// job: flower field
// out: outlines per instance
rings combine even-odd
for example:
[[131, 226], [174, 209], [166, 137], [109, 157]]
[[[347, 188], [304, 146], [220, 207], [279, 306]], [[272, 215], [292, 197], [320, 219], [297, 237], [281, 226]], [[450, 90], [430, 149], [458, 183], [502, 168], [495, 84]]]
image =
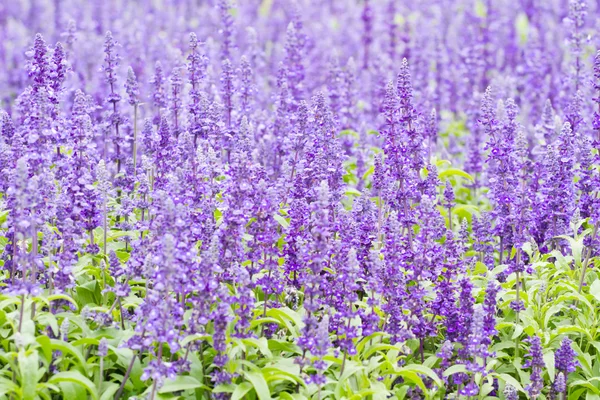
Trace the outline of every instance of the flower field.
[[600, 3], [589, 0], [236, 0], [27, 0], [0, 2], [0, 400], [109, 399], [357, 400], [412, 399], [600, 400], [600, 50]]

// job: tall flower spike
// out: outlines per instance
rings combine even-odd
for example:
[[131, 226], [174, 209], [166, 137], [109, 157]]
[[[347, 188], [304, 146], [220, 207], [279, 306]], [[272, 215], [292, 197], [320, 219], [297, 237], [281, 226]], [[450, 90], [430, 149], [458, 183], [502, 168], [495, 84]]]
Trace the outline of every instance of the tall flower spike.
[[181, 77], [181, 69], [178, 67], [174, 67], [172, 71], [170, 78], [171, 89], [170, 98], [170, 110], [172, 114], [173, 118], [173, 124], [176, 137], [178, 137], [180, 133], [181, 128], [180, 127], [179, 118], [181, 111], [183, 101], [182, 96], [183, 81]]
[[425, 135], [428, 142], [428, 157], [430, 161], [435, 149], [437, 141], [439, 125], [438, 119], [437, 112], [435, 108], [433, 108], [430, 113], [426, 123], [426, 128]]
[[232, 118], [232, 113], [234, 109], [233, 103], [233, 99], [235, 91], [234, 84], [234, 79], [235, 79], [233, 67], [229, 59], [225, 59], [222, 64], [222, 71], [221, 80], [223, 101], [225, 110], [225, 117], [226, 127], [231, 130]]
[[61, 33], [61, 36], [65, 38], [65, 43], [67, 47], [67, 52], [70, 54], [74, 44], [76, 40], [77, 28], [77, 26], [75, 20], [71, 19], [68, 22], [66, 32]]
[[33, 81], [32, 87], [34, 92], [37, 92], [46, 87], [49, 72], [49, 67], [47, 54], [48, 50], [42, 35], [40, 33], [36, 34], [32, 51], [32, 57], [29, 74]]
[[130, 66], [127, 71], [127, 77], [125, 85], [126, 92], [129, 98], [128, 99], [129, 104], [133, 106], [139, 104], [139, 87], [136, 75], [132, 67]]
[[572, 349], [571, 345], [572, 341], [566, 336], [562, 341], [560, 347], [556, 350], [555, 355], [555, 366], [556, 370], [561, 372], [567, 375], [572, 372], [574, 372], [579, 364], [577, 360], [576, 361], [577, 353]]
[[525, 356], [529, 358], [523, 365], [524, 368], [531, 368], [531, 378], [530, 376], [531, 383], [526, 388], [531, 398], [535, 399], [540, 395], [542, 390], [544, 387], [544, 381], [542, 375], [543, 370], [545, 367], [545, 363], [543, 359], [541, 340], [539, 336], [534, 336], [529, 338], [530, 348], [529, 353]]
[[2, 138], [9, 144], [10, 144], [13, 137], [15, 133], [15, 130], [13, 122], [10, 116], [6, 111], [0, 110], [0, 134]]
[[248, 117], [252, 112], [253, 101], [256, 90], [254, 83], [254, 79], [252, 67], [248, 59], [245, 55], [241, 57], [240, 64], [240, 73], [239, 71], [240, 79], [239, 93], [240, 99], [240, 114], [243, 116]]
[[153, 89], [152, 92], [152, 102], [154, 106], [157, 110], [157, 114], [154, 119], [153, 123], [158, 124], [160, 120], [160, 116], [161, 110], [167, 107], [167, 98], [164, 86], [165, 80], [162, 64], [158, 60], [155, 64], [155, 72], [153, 77], [150, 83]]
[[565, 393], [567, 388], [566, 384], [566, 380], [565, 376], [563, 372], [559, 372], [555, 379], [553, 386], [553, 389], [558, 393]]
[[[398, 95], [400, 99], [400, 108], [405, 111], [412, 110], [412, 95], [413, 97], [412, 89], [411, 76], [408, 62], [405, 57], [402, 61], [399, 74], [398, 73], [397, 87]], [[404, 117], [408, 117], [410, 116], [405, 114]]]
[[286, 33], [285, 52], [285, 63], [287, 71], [287, 82], [291, 90], [294, 101], [296, 103], [303, 99], [304, 86], [303, 85], [305, 74], [303, 62], [303, 43], [300, 37], [301, 33], [298, 32], [294, 22], [289, 22]]
[[234, 38], [234, 24], [233, 17], [230, 11], [232, 7], [231, 5], [230, 0], [218, 0], [218, 9], [220, 14], [221, 22], [221, 27], [219, 31], [222, 37], [221, 58], [223, 61], [232, 57], [231, 51], [235, 47]]
[[[103, 69], [106, 81], [108, 83], [110, 90], [106, 100], [110, 104], [112, 104], [112, 111], [109, 111], [108, 123], [112, 127], [114, 127], [114, 135], [110, 141], [114, 143], [115, 149], [115, 153], [114, 157], [116, 162], [117, 170], [117, 174], [120, 170], [121, 164], [121, 156], [120, 152], [121, 146], [121, 139], [119, 129], [121, 122], [121, 116], [118, 110], [117, 104], [121, 100], [121, 96], [115, 90], [115, 85], [117, 81], [117, 73], [116, 68], [118, 67], [120, 58], [116, 52], [117, 42], [114, 40], [111, 32], [107, 31], [105, 36], [104, 49], [105, 56], [104, 60]], [[105, 158], [109, 155], [105, 154]]]
[[539, 136], [544, 139], [545, 144], [549, 144], [553, 142], [555, 138], [556, 134], [556, 130], [555, 115], [550, 99], [548, 99], [545, 104], [543, 110], [540, 122], [536, 127], [536, 131], [540, 132]]
[[361, 16], [361, 19], [363, 23], [363, 32], [362, 36], [363, 52], [363, 62], [362, 69], [368, 69], [370, 65], [370, 47], [373, 40], [373, 11], [369, 0], [365, 0]]
[[204, 124], [201, 120], [203, 116], [202, 107], [201, 83], [205, 76], [208, 63], [208, 59], [204, 55], [200, 53], [200, 44], [195, 33], [191, 32], [189, 38], [189, 47], [190, 51], [187, 58], [188, 62], [187, 66], [189, 81], [192, 86], [190, 93], [191, 101], [189, 107], [189, 130], [194, 138], [194, 143], [196, 143], [198, 138], [202, 133]]
[[396, 20], [395, 21], [396, 13], [396, 0], [389, 0], [387, 4], [386, 13], [386, 20], [388, 39], [389, 43], [388, 44], [387, 51], [389, 59], [392, 66], [396, 58], [398, 36]]
[[582, 89], [584, 84], [584, 66], [582, 58], [585, 42], [586, 35], [584, 31], [585, 24], [585, 20], [587, 13], [587, 4], [586, 0], [569, 0], [569, 5], [568, 16], [566, 21], [570, 29], [568, 40], [571, 48], [571, 67], [570, 76], [572, 84], [572, 94]]
[[104, 49], [105, 56], [104, 57], [104, 61], [103, 70], [105, 74], [105, 79], [110, 87], [110, 93], [107, 99], [108, 102], [113, 104], [116, 108], [116, 103], [120, 101], [120, 95], [115, 92], [115, 88], [114, 86], [117, 81], [116, 67], [118, 67], [120, 58], [116, 51], [117, 42], [114, 40], [111, 32], [107, 31], [105, 36]]
[[593, 81], [593, 87], [594, 91], [593, 96], [593, 100], [596, 107], [594, 111], [592, 125], [595, 132], [595, 140], [600, 147], [600, 49], [596, 53], [594, 60], [593, 71], [594, 78]]
[[49, 85], [51, 90], [49, 97], [52, 104], [58, 105], [63, 87], [66, 77], [67, 68], [66, 56], [62, 45], [59, 41], [55, 46], [52, 61], [51, 70], [49, 74]]

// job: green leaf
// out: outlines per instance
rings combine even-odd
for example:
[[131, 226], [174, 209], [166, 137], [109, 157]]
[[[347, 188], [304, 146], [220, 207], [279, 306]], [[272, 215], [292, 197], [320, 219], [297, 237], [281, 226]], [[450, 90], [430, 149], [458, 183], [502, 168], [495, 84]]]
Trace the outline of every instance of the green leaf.
[[273, 356], [269, 348], [268, 340], [264, 337], [260, 337], [262, 338], [245, 338], [241, 340], [246, 346], [250, 346], [258, 348], [264, 356], [270, 359], [273, 357]]
[[18, 355], [18, 360], [20, 376], [21, 391], [22, 399], [25, 400], [34, 400], [36, 397], [36, 388], [38, 380], [39, 359], [37, 351], [32, 351], [26, 352], [23, 348]]
[[297, 393], [292, 393], [292, 394], [285, 392], [283, 392], [279, 394], [279, 400], [305, 400], [308, 398], [307, 397], [301, 394]]
[[77, 303], [74, 299], [67, 295], [63, 294], [54, 294], [47, 297], [48, 301], [51, 302], [57, 300], [65, 300], [69, 302], [75, 306], [77, 309], [78, 307]]
[[213, 215], [217, 228], [221, 223], [222, 221], [222, 213], [218, 208], [214, 210]]
[[550, 350], [543, 355], [543, 359], [549, 374], [551, 381], [555, 380], [554, 379], [555, 373], [555, 361], [554, 352]]
[[101, 304], [101, 300], [100, 289], [95, 280], [82, 285], [76, 287], [77, 299], [82, 307], [88, 304], [93, 304], [97, 305]]
[[588, 337], [589, 341], [594, 339], [591, 337], [589, 332], [585, 329], [578, 326], [572, 325], [564, 325], [566, 326], [562, 326], [558, 327], [558, 333], [560, 334], [571, 333], [575, 332], [580, 333]]
[[273, 217], [284, 229], [289, 227], [289, 223], [288, 219], [287, 219], [282, 216], [278, 214], [275, 214]]
[[600, 389], [598, 389], [595, 385], [588, 381], [584, 380], [577, 380], [573, 382], [570, 383], [571, 387], [581, 386], [586, 388], [597, 394], [600, 394]]
[[62, 399], [87, 399], [86, 391], [84, 387], [78, 384], [71, 382], [64, 381], [58, 383], [59, 390], [62, 394]]
[[45, 336], [38, 336], [36, 339], [42, 350], [42, 352], [48, 363], [52, 360], [52, 349], [50, 340], [47, 336], [43, 335]]
[[6, 222], [9, 212], [9, 210], [5, 210], [5, 211], [0, 212], [0, 225], [1, 225], [5, 222]]
[[251, 369], [247, 370], [243, 370], [242, 372], [245, 377], [252, 385], [257, 395], [259, 400], [270, 400], [271, 398], [270, 391], [267, 382], [264, 377], [262, 373], [258, 370], [256, 366], [248, 362], [243, 363]]
[[286, 380], [291, 382], [295, 384], [305, 385], [303, 380], [299, 377], [300, 373], [298, 365], [290, 365], [286, 363], [289, 359], [283, 358], [279, 364], [274, 365], [270, 365], [262, 368], [263, 375], [268, 382], [275, 380]]
[[446, 377], [458, 373], [466, 373], [467, 371], [466, 366], [463, 364], [455, 364], [446, 369], [443, 373], [443, 376]]
[[190, 376], [178, 376], [173, 380], [170, 379], [166, 380], [164, 384], [159, 391], [159, 393], [169, 393], [174, 392], [194, 389], [202, 387], [202, 385], [199, 381], [194, 378]]
[[246, 394], [253, 388], [252, 384], [248, 382], [243, 382], [235, 388], [234, 392], [232, 393], [231, 400], [239, 400], [243, 399]]
[[411, 382], [417, 385], [423, 392], [427, 393], [429, 391], [428, 390], [423, 381], [421, 377], [416, 373], [414, 371], [408, 370], [401, 368], [400, 370], [396, 371], [391, 371], [388, 373], [401, 376], [406, 381], [407, 381]]
[[302, 325], [302, 319], [298, 313], [288, 307], [280, 307], [282, 308], [268, 309], [266, 315], [277, 319], [286, 326], [290, 332], [294, 335], [299, 327]]
[[222, 384], [215, 386], [212, 391], [214, 393], [233, 393], [235, 390], [236, 385], [230, 384]]
[[600, 279], [597, 279], [592, 283], [590, 287], [589, 292], [596, 300], [600, 302]]
[[345, 195], [350, 196], [360, 196], [363, 194], [355, 188], [349, 187], [347, 187], [345, 191]]
[[496, 374], [497, 378], [501, 380], [506, 384], [510, 384], [512, 386], [516, 389], [524, 393], [526, 393], [525, 392], [521, 384], [512, 376], [508, 374], [502, 373], [500, 374]]
[[86, 377], [78, 371], [65, 371], [54, 375], [47, 381], [50, 383], [71, 382], [83, 386], [94, 400], [98, 398], [96, 386]]
[[445, 386], [439, 377], [432, 369], [420, 364], [410, 364], [403, 367], [404, 369], [414, 371], [418, 373], [426, 376], [432, 380], [439, 388]]
[[54, 335], [58, 336], [59, 332], [59, 327], [58, 322], [55, 315], [49, 312], [40, 312], [37, 317], [37, 323], [40, 325], [49, 327]]
[[3, 396], [7, 394], [14, 393], [14, 394], [18, 393], [19, 389], [18, 385], [10, 380], [6, 378], [0, 376], [0, 396]]
[[102, 394], [100, 398], [100, 400], [112, 400], [114, 399], [114, 395], [117, 391], [120, 385], [116, 383], [112, 382], [104, 382], [103, 385], [104, 389], [102, 389]]
[[87, 375], [88, 372], [88, 366], [84, 358], [82, 353], [75, 347], [71, 344], [60, 340], [54, 339], [50, 339], [51, 345], [53, 350], [60, 350], [63, 354], [69, 353], [74, 356], [80, 366]]
[[463, 178], [467, 179], [471, 181], [474, 181], [474, 179], [471, 175], [464, 171], [457, 168], [450, 168], [443, 171], [438, 174], [438, 178], [443, 182], [446, 179], [451, 176], [459, 176]]

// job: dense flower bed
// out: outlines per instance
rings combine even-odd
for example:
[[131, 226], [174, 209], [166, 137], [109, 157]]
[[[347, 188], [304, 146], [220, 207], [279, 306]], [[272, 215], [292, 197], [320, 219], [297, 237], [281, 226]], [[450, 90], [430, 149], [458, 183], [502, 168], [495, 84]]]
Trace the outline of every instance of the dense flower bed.
[[600, 52], [595, 56], [600, 5], [582, 0], [507, 1], [285, 0], [199, 0], [125, 1], [30, 0], [0, 3], [0, 399], [385, 399], [600, 399], [600, 291], [598, 226], [600, 222]]

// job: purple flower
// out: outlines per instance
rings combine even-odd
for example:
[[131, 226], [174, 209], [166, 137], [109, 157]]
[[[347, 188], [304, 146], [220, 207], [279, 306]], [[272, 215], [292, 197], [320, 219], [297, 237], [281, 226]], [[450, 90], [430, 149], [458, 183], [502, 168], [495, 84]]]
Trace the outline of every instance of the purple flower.
[[565, 393], [567, 388], [565, 376], [563, 372], [559, 372], [556, 377], [553, 385], [553, 389], [558, 393]]
[[106, 357], [108, 353], [108, 343], [107, 339], [103, 337], [103, 338], [100, 339], [98, 346], [97, 353], [99, 357]]
[[505, 387], [503, 394], [504, 394], [506, 400], [518, 400], [518, 393], [516, 389], [511, 385], [509, 384], [508, 383]]
[[526, 388], [530, 396], [535, 399], [540, 395], [542, 390], [544, 387], [544, 381], [542, 375], [543, 370], [545, 367], [545, 363], [543, 359], [541, 340], [537, 335], [529, 338], [530, 347], [528, 352], [525, 357], [528, 358], [523, 365], [524, 368], [531, 368], [531, 374], [530, 378], [531, 382]]
[[134, 106], [139, 104], [139, 87], [135, 73], [132, 67], [129, 67], [127, 71], [127, 77], [125, 85], [126, 92], [129, 97], [128, 101], [130, 105]]
[[555, 352], [555, 366], [556, 370], [562, 372], [566, 376], [570, 373], [575, 371], [579, 363], [576, 359], [578, 354], [572, 349], [571, 345], [572, 341], [568, 337], [564, 337], [559, 348]]

